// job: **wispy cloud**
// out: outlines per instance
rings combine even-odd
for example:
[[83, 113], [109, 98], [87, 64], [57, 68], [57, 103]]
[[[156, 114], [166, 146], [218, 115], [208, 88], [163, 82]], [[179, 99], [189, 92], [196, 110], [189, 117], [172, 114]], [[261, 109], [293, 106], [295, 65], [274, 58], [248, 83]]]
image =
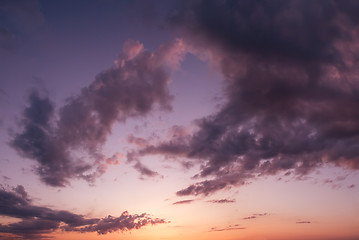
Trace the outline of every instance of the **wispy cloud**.
[[227, 227], [223, 228], [212, 227], [210, 231], [211, 232], [217, 232], [226, 231], [239, 230], [243, 230], [247, 228], [243, 227], [239, 227], [239, 225], [237, 224], [232, 226], [231, 225]]
[[260, 214], [254, 214], [250, 216], [242, 218], [244, 219], [242, 220], [245, 220], [256, 219], [256, 218], [265, 216], [270, 215], [266, 213], [262, 213]]
[[171, 204], [174, 205], [178, 205], [185, 204], [189, 204], [197, 200], [195, 199], [189, 199], [191, 200], [186, 200], [178, 201]]
[[213, 203], [217, 203], [221, 204], [226, 203], [233, 203], [237, 201], [234, 199], [218, 199], [216, 200], [208, 200], [207, 202]]

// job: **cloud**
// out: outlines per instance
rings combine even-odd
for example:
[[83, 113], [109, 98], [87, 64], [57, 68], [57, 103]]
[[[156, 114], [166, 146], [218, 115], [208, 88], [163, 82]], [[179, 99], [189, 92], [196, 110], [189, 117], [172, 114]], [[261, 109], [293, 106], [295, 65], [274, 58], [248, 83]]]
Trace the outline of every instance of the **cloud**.
[[43, 207], [34, 205], [32, 200], [28, 195], [23, 186], [19, 185], [11, 190], [0, 189], [0, 216], [14, 217], [21, 220], [17, 222], [4, 225], [0, 224], [0, 234], [11, 235], [10, 239], [48, 239], [47, 234], [53, 233], [59, 230], [66, 231], [74, 231], [83, 233], [90, 232], [96, 232], [99, 234], [105, 234], [120, 231], [128, 231], [140, 228], [144, 226], [158, 224], [167, 222], [163, 219], [151, 218], [147, 213], [130, 215], [126, 210], [118, 217], [109, 216], [102, 218], [87, 218], [82, 215], [75, 214], [68, 211], [55, 210], [47, 207]]
[[296, 222], [296, 224], [309, 224], [312, 222], [308, 221], [300, 221]]
[[185, 204], [189, 204], [197, 200], [193, 199], [189, 199], [191, 200], [186, 200], [178, 201], [171, 204], [174, 205], [178, 205]]
[[203, 53], [222, 73], [224, 80], [224, 100], [219, 109], [211, 114], [195, 121], [199, 130], [184, 137], [166, 140], [139, 150], [139, 154], [157, 154], [192, 159], [194, 163], [200, 166], [200, 172], [193, 177], [199, 181], [177, 192], [178, 196], [193, 195], [207, 195], [220, 190], [243, 185], [260, 176], [273, 175], [289, 171], [298, 177], [311, 173], [316, 168], [329, 164], [355, 170], [359, 169], [359, 102], [357, 97], [359, 90], [359, 72], [357, 65], [359, 31], [357, 17], [353, 9], [358, 10], [358, 4], [352, 1], [274, 1], [196, 1], [182, 3], [169, 19], [169, 25], [177, 30], [184, 38], [184, 42], [196, 50], [199, 56]]
[[231, 226], [231, 225], [227, 227], [223, 228], [212, 227], [210, 231], [211, 232], [216, 232], [220, 231], [218, 232], [224, 231], [239, 230], [243, 230], [247, 228], [243, 227], [239, 227], [239, 225], [237, 224], [233, 226]]
[[[90, 85], [82, 89], [79, 94], [68, 99], [66, 104], [59, 109], [58, 115], [56, 115], [54, 103], [47, 96], [42, 96], [36, 91], [32, 91], [29, 97], [29, 104], [23, 114], [20, 126], [22, 130], [14, 134], [11, 146], [23, 156], [37, 162], [36, 172], [44, 183], [51, 186], [67, 186], [72, 178], [81, 178], [91, 183], [105, 172], [109, 161], [117, 165], [116, 152], [111, 159], [103, 155], [101, 149], [107, 138], [111, 133], [112, 126], [117, 122], [122, 122], [129, 118], [142, 117], [155, 110], [171, 110], [171, 103], [173, 98], [169, 92], [168, 87], [171, 70], [182, 58], [184, 48], [182, 41], [178, 40], [162, 46], [157, 51], [152, 53], [143, 49], [143, 45], [136, 41], [127, 41], [124, 45], [123, 51], [115, 62], [114, 66], [98, 74]], [[139, 163], [134, 167], [145, 175], [157, 175]], [[88, 161], [83, 159], [92, 159]]]
[[[234, 203], [235, 201], [235, 199], [219, 199], [215, 200], [209, 200], [205, 202], [220, 204], [230, 203]], [[197, 199], [190, 199], [186, 200], [179, 201], [172, 203], [172, 205], [187, 204], [194, 203], [192, 202], [199, 200]]]
[[134, 167], [141, 175], [141, 177], [145, 177], [143, 176], [149, 177], [153, 177], [158, 176], [160, 175], [156, 172], [150, 169], [144, 165], [139, 161], [134, 165]]
[[234, 199], [219, 199], [217, 200], [209, 200], [206, 202], [215, 203], [220, 203], [218, 204], [227, 203], [233, 203], [237, 201]]
[[255, 219], [259, 217], [267, 216], [269, 214], [265, 213], [261, 213], [263, 214], [254, 214], [250, 216], [242, 218], [245, 220]]
[[134, 145], [138, 147], [146, 147], [148, 145], [148, 141], [146, 139], [133, 136], [134, 135], [129, 135], [127, 138], [127, 140], [129, 143]]

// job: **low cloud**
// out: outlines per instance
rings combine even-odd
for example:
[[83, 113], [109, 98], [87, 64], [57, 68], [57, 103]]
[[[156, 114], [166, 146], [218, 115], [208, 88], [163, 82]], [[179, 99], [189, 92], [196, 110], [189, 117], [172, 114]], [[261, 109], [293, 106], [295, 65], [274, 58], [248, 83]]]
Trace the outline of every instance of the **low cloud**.
[[60, 230], [85, 233], [88, 232], [96, 232], [99, 234], [104, 234], [121, 231], [120, 232], [138, 229], [147, 225], [166, 223], [165, 219], [153, 218], [146, 214], [136, 214], [132, 215], [125, 211], [118, 217], [109, 216], [102, 218], [86, 218], [85, 216], [66, 211], [56, 210], [46, 207], [36, 206], [28, 195], [23, 186], [19, 185], [11, 190], [0, 189], [0, 215], [20, 219], [19, 222], [12, 223], [5, 225], [0, 224], [0, 237], [3, 233], [11, 239], [49, 239], [50, 237], [46, 235]]

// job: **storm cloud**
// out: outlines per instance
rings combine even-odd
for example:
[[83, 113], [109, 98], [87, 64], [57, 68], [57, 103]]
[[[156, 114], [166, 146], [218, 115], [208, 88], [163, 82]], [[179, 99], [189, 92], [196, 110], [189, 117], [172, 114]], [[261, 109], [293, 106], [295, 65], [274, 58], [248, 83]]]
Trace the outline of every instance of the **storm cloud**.
[[129, 231], [134, 229], [138, 229], [144, 226], [167, 222], [163, 219], [151, 218], [147, 213], [130, 215], [126, 210], [118, 217], [109, 216], [102, 218], [87, 218], [84, 216], [67, 211], [55, 210], [47, 207], [43, 207], [33, 204], [33, 200], [29, 197], [23, 186], [20, 185], [10, 190], [0, 189], [0, 216], [4, 216], [18, 218], [19, 222], [11, 223], [4, 225], [0, 224], [0, 238], [2, 234], [10, 235], [9, 239], [48, 239], [47, 234], [53, 233], [59, 230], [66, 231], [72, 231], [84, 233], [89, 232], [96, 232], [99, 234], [103, 234], [120, 231]]
[[[54, 104], [47, 96], [41, 96], [36, 90], [30, 94], [28, 106], [24, 111], [20, 125], [22, 129], [14, 134], [11, 144], [21, 155], [36, 162], [36, 172], [43, 182], [51, 186], [65, 186], [69, 184], [71, 179], [76, 178], [84, 179], [90, 183], [103, 174], [109, 164], [118, 164], [118, 152], [109, 157], [103, 155], [101, 149], [107, 138], [111, 133], [112, 126], [117, 122], [122, 122], [129, 118], [141, 117], [156, 109], [163, 110], [171, 110], [171, 102], [173, 98], [169, 92], [168, 87], [171, 70], [177, 68], [183, 53], [183, 43], [179, 40], [160, 47], [157, 51], [152, 53], [144, 49], [142, 44], [136, 41], [127, 41], [124, 45], [123, 50], [113, 67], [98, 74], [93, 82], [88, 86], [82, 89], [79, 94], [68, 99], [66, 104], [60, 108], [57, 115]], [[155, 174], [138, 162], [135, 168], [147, 175]]]
[[355, 12], [359, 11], [359, 4], [354, 1], [192, 1], [181, 3], [168, 19], [169, 25], [183, 35], [185, 42], [201, 56], [206, 56], [222, 73], [224, 80], [224, 102], [216, 112], [196, 121], [198, 130], [186, 137], [170, 139], [142, 148], [138, 153], [143, 155], [156, 154], [185, 157], [200, 165], [200, 172], [193, 178], [201, 180], [177, 192], [178, 196], [191, 195], [207, 195], [216, 191], [245, 184], [260, 176], [277, 174], [285, 172], [300, 176], [310, 173], [315, 169], [326, 164], [359, 170], [359, 79], [358, 64], [359, 48], [357, 44], [359, 37], [357, 16]]

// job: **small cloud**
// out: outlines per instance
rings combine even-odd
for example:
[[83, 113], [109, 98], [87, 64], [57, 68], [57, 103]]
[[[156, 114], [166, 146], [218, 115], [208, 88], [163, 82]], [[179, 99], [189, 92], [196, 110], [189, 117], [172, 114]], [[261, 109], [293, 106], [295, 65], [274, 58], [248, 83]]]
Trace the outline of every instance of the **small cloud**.
[[354, 188], [355, 186], [355, 184], [352, 184], [347, 187], [349, 188]]
[[312, 222], [308, 221], [300, 221], [296, 222], [296, 224], [309, 224]]
[[159, 176], [159, 173], [156, 172], [150, 169], [147, 166], [143, 165], [139, 160], [134, 166], [134, 168], [141, 174], [141, 178], [142, 180], [144, 176], [147, 177], [154, 177]]
[[254, 219], [257, 217], [255, 216], [248, 216], [250, 217], [246, 217], [242, 218], [245, 220]]
[[129, 135], [127, 138], [128, 143], [132, 144], [138, 147], [146, 147], [148, 145], [148, 141], [146, 139], [138, 137], [132, 136], [134, 135]]
[[191, 199], [190, 200], [186, 200], [178, 201], [171, 204], [173, 205], [188, 204], [189, 204], [195, 201], [195, 199]]
[[231, 226], [231, 225], [227, 227], [223, 228], [212, 227], [209, 232], [219, 232], [224, 231], [239, 230], [243, 230], [247, 228], [243, 227], [239, 227], [239, 225], [237, 224], [233, 226]]
[[4, 175], [3, 178], [5, 181], [11, 180], [11, 178]]
[[256, 218], [265, 216], [270, 215], [266, 213], [262, 213], [260, 214], [254, 214], [250, 216], [242, 218], [244, 219], [242, 220], [245, 220], [256, 219]]
[[234, 199], [220, 199], [218, 200], [209, 200], [206, 202], [215, 203], [220, 203], [218, 204], [225, 203], [233, 203], [237, 201]]

